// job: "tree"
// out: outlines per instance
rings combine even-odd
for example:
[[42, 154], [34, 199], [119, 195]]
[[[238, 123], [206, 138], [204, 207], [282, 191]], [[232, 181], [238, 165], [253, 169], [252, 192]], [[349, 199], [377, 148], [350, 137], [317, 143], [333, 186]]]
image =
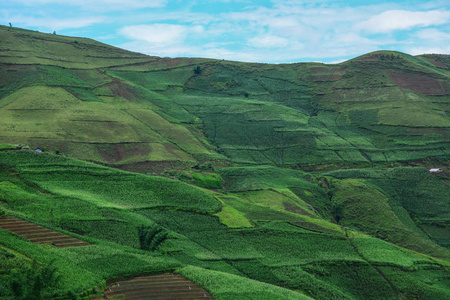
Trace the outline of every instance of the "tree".
[[201, 74], [202, 70], [203, 69], [199, 66], [196, 66], [194, 69], [194, 73], [197, 75]]
[[34, 260], [31, 266], [24, 274], [15, 270], [12, 272], [10, 282], [10, 289], [12, 292], [14, 299], [24, 299], [28, 300], [37, 299], [48, 299], [52, 298], [54, 288], [57, 286], [61, 276], [57, 271], [56, 267], [53, 266], [54, 260], [47, 265], [38, 267], [37, 263]]

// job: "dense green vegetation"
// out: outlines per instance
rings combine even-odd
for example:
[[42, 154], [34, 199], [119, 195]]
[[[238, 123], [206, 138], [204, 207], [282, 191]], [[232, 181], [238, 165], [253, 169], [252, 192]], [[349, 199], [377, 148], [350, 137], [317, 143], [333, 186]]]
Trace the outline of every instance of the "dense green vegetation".
[[[160, 58], [129, 52], [87, 39], [59, 36], [0, 26], [0, 218], [9, 215], [88, 241], [90, 246], [59, 248], [51, 244], [34, 244], [18, 235], [0, 228], [0, 299], [89, 299], [102, 293], [107, 281], [123, 277], [176, 271], [207, 289], [215, 299], [450, 299], [450, 182], [449, 55], [412, 56], [390, 51], [375, 52], [335, 65], [304, 63], [285, 65], [252, 64], [208, 59]], [[44, 149], [43, 153], [18, 149], [23, 145]], [[443, 173], [431, 174], [428, 168], [441, 168]]]
[[[74, 235], [91, 243], [85, 247], [60, 249], [49, 246], [38, 246], [0, 229], [2, 245], [1, 259], [6, 262], [2, 277], [6, 285], [4, 296], [15, 294], [12, 283], [29, 274], [32, 262], [51, 267], [63, 274], [51, 290], [52, 295], [89, 294], [100, 291], [106, 279], [146, 272], [155, 273], [184, 267], [180, 272], [203, 285], [218, 299], [229, 299], [236, 297], [259, 299], [279, 295], [288, 299], [302, 299], [307, 295], [317, 299], [329, 299], [328, 294], [340, 299], [365, 299], [370, 296], [389, 299], [410, 292], [436, 299], [449, 296], [447, 288], [449, 260], [448, 250], [435, 245], [419, 228], [416, 234], [393, 213], [396, 223], [381, 214], [382, 219], [367, 221], [371, 214], [352, 216], [353, 206], [358, 205], [358, 196], [365, 199], [357, 189], [363, 187], [376, 197], [386, 185], [379, 184], [375, 192], [368, 187], [369, 177], [384, 178], [384, 174], [404, 174], [403, 181], [410, 182], [410, 187], [421, 176], [433, 181], [438, 179], [423, 172], [422, 168], [342, 171], [319, 175], [270, 167], [221, 169], [221, 175], [229, 185], [230, 194], [214, 195], [179, 181], [125, 172], [50, 154], [41, 154], [24, 151], [0, 152], [2, 167], [0, 186], [1, 207], [10, 214]], [[343, 192], [355, 194], [348, 196], [340, 223], [346, 226], [345, 230], [333, 223], [331, 201], [341, 201]], [[408, 250], [363, 234], [353, 229], [384, 238], [416, 251]], [[413, 286], [423, 275], [433, 283], [422, 287]], [[399, 273], [409, 274], [405, 280], [399, 281], [395, 276]], [[231, 218], [242, 218], [238, 226], [229, 223]], [[252, 185], [238, 179], [240, 175], [252, 181]], [[243, 277], [248, 278], [245, 290], [241, 282]], [[216, 212], [230, 207], [225, 215]], [[392, 212], [392, 208], [385, 201], [386, 210]], [[358, 179], [345, 179], [359, 173]], [[120, 194], [119, 188], [128, 191], [126, 195]], [[217, 282], [205, 279], [218, 276]], [[328, 196], [331, 189], [335, 190], [330, 200]], [[438, 276], [441, 280], [434, 282], [432, 276]], [[98, 182], [97, 188], [92, 188], [93, 181]], [[438, 207], [448, 207], [448, 201]]]
[[[92, 41], [49, 35], [12, 28], [2, 27], [0, 31], [4, 55], [0, 65], [0, 128], [6, 143], [30, 143], [34, 147], [45, 145], [49, 151], [58, 151], [69, 156], [109, 164], [130, 170], [145, 171], [158, 164], [169, 163], [180, 168], [207, 160], [213, 162], [226, 160], [237, 163], [266, 164], [281, 166], [298, 166], [302, 168], [357, 165], [368, 166], [375, 164], [423, 160], [431, 157], [446, 159], [449, 154], [448, 68], [429, 57], [414, 57], [399, 53], [382, 51], [365, 55], [338, 65], [327, 65], [310, 63], [273, 66], [201, 59], [162, 59], [128, 52]], [[61, 60], [44, 58], [56, 55], [61, 56]], [[30, 43], [30, 39], [37, 39], [41, 43]]]

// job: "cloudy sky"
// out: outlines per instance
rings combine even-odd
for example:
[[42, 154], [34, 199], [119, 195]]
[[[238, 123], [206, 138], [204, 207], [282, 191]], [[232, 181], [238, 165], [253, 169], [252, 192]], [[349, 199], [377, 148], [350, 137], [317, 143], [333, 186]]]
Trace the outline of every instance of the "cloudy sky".
[[0, 0], [0, 24], [47, 32], [71, 36], [89, 37], [111, 45], [151, 55], [167, 57], [204, 57], [252, 62], [281, 63], [316, 61], [335, 63], [376, 50], [395, 50], [415, 55], [426, 53], [450, 54], [450, 0], [410, 0], [398, 1], [352, 0], [305, 1], [295, 0], [89, 0]]

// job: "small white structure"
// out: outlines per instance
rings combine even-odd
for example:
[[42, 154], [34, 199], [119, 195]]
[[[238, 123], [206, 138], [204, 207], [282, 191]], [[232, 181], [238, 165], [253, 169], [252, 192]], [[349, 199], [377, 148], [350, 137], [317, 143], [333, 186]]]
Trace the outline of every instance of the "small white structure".
[[437, 168], [433, 168], [428, 171], [431, 173], [441, 173], [444, 171], [441, 169]]

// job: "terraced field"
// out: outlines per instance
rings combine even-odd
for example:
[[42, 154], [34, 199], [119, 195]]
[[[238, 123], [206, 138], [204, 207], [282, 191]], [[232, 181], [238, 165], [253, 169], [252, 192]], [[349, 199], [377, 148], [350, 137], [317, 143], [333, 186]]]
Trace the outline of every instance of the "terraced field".
[[130, 279], [115, 281], [109, 285], [101, 299], [155, 299], [165, 300], [200, 299], [212, 299], [207, 291], [199, 287], [193, 282], [178, 274], [169, 273], [171, 274], [165, 274], [149, 276], [143, 276]]
[[60, 248], [73, 247], [86, 246], [90, 244], [86, 242], [65, 234], [49, 229], [27, 221], [15, 217], [9, 216], [4, 218], [0, 218], [0, 228], [13, 232], [29, 240], [34, 243], [40, 244], [44, 244], [49, 243], [55, 246]]
[[[86, 39], [44, 34], [0, 25], [0, 151], [0, 197], [0, 258], [0, 299], [211, 299], [226, 300], [431, 299], [450, 299], [450, 179], [450, 55], [416, 56], [381, 50], [338, 64], [301, 63], [286, 65], [255, 64], [196, 58], [157, 58], [129, 52]], [[41, 148], [44, 153], [32, 151], [9, 151], [23, 147]], [[438, 174], [430, 174], [431, 167], [444, 170]], [[141, 277], [143, 273], [164, 275]]]

